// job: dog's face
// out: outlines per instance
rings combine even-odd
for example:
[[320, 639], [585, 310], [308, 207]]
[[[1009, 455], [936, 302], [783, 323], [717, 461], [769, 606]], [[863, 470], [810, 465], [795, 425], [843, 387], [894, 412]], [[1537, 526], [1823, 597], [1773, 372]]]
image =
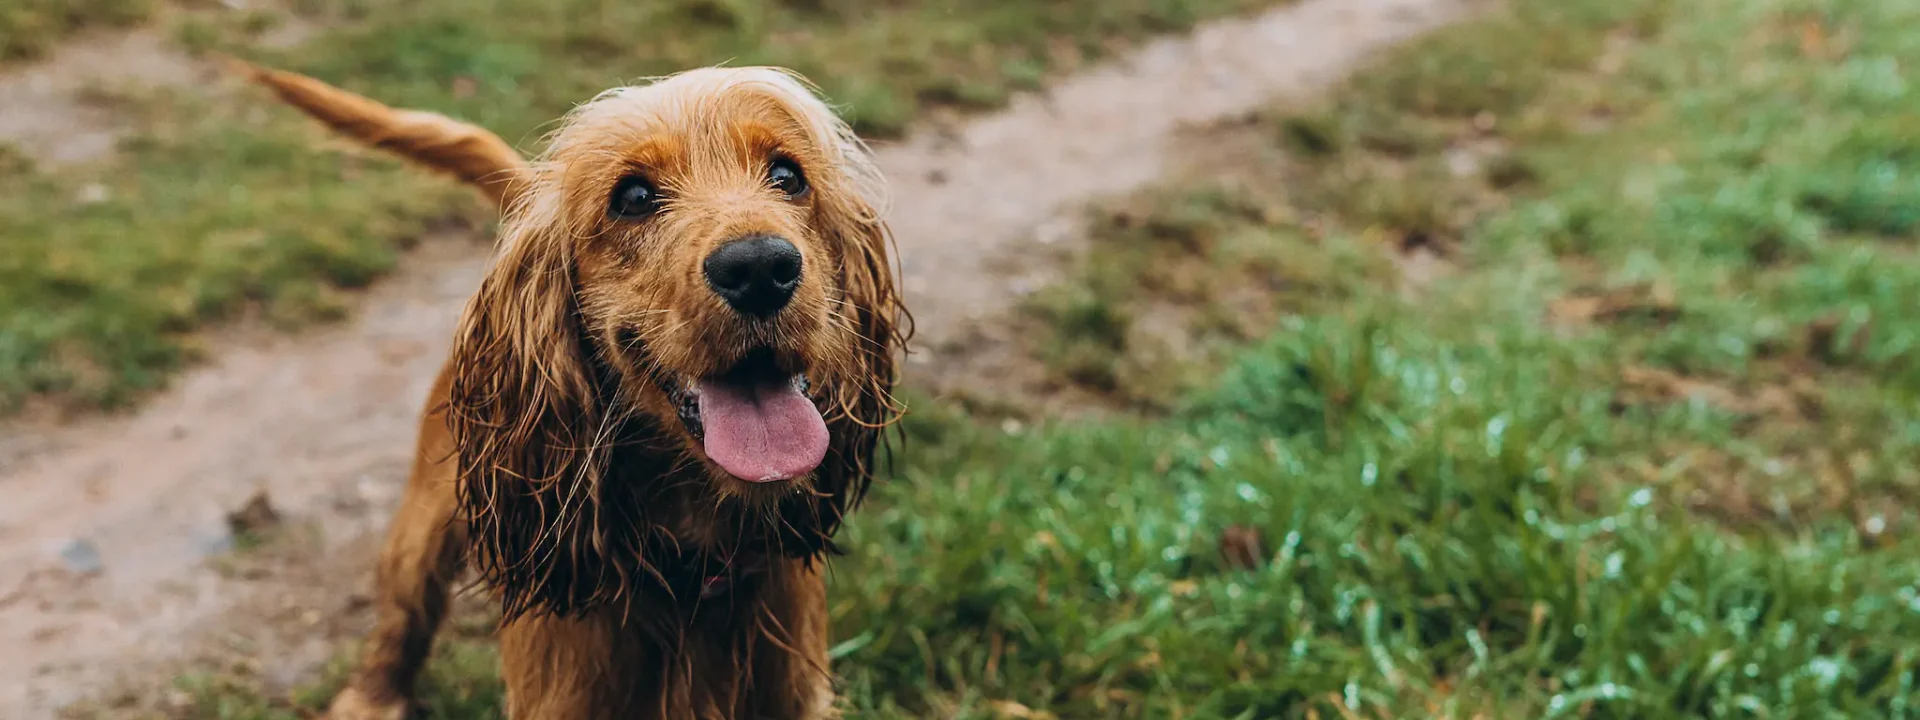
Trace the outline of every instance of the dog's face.
[[[806, 489], [831, 448], [830, 422], [884, 392], [892, 345], [895, 304], [885, 230], [876, 210], [879, 179], [863, 146], [800, 79], [770, 68], [709, 69], [679, 74], [652, 84], [609, 91], [571, 114], [532, 171], [522, 204], [509, 212], [501, 254], [467, 317], [457, 356], [521, 355], [516, 388], [530, 411], [541, 411], [542, 399], [583, 393], [581, 415], [646, 413], [680, 443], [686, 456], [710, 469], [714, 486], [723, 496], [775, 497]], [[591, 387], [567, 352], [587, 355], [619, 376], [612, 397]], [[490, 387], [501, 380], [473, 376], [465, 389], [495, 405], [509, 402]]]
[[573, 234], [578, 299], [587, 331], [634, 395], [627, 399], [658, 418], [686, 443], [688, 454], [712, 464], [722, 493], [753, 492], [755, 483], [806, 483], [828, 450], [828, 427], [808, 392], [812, 386], [843, 387], [859, 369], [854, 356], [860, 335], [847, 308], [852, 302], [841, 270], [873, 244], [870, 175], [860, 151], [806, 87], [775, 71], [710, 69], [676, 76], [658, 84], [614, 92], [586, 106], [556, 138], [546, 169], [558, 174], [565, 223], [581, 231]]

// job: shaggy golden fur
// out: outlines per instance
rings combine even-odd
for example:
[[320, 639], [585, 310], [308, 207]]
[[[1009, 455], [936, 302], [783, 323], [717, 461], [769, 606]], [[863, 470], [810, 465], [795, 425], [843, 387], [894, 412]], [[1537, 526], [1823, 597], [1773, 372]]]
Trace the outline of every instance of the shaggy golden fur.
[[[339, 132], [472, 183], [506, 210], [497, 255], [459, 323], [454, 347], [423, 413], [412, 477], [377, 567], [379, 620], [354, 678], [329, 710], [335, 720], [403, 717], [446, 605], [451, 581], [469, 564], [502, 603], [501, 649], [509, 715], [515, 718], [818, 718], [833, 714], [822, 563], [837, 528], [866, 487], [886, 428], [900, 414], [889, 394], [907, 317], [897, 293], [881, 206], [882, 183], [865, 148], [797, 75], [772, 68], [701, 69], [606, 93], [572, 111], [540, 157], [529, 163], [488, 131], [430, 113], [396, 110], [299, 75], [245, 66], [252, 78]], [[750, 483], [722, 471], [704, 454], [698, 416], [690, 417], [685, 389], [748, 365], [792, 380], [822, 413], [829, 436], [825, 458], [812, 473], [783, 481]], [[785, 237], [805, 258], [789, 304], [764, 320], [734, 312], [702, 278], [701, 261], [733, 238]], [[609, 212], [609, 196], [637, 176], [658, 189], [658, 206], [637, 219]], [[803, 171], [807, 187], [796, 193], [768, 168], [778, 161]]]

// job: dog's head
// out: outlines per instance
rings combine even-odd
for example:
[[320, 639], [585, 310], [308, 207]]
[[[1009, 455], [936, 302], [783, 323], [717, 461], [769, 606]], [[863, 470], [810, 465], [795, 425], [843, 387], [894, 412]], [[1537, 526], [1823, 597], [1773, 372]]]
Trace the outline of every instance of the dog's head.
[[877, 432], [897, 414], [888, 394], [904, 316], [894, 287], [887, 230], [879, 213], [881, 182], [863, 145], [797, 75], [770, 68], [708, 68], [605, 93], [571, 113], [531, 168], [506, 218], [500, 251], [463, 319], [455, 346], [449, 416], [481, 570], [531, 605], [564, 612], [609, 595], [646, 568], [646, 549], [674, 532], [671, 520], [648, 516], [670, 491], [695, 497], [675, 506], [735, 507], [801, 555], [820, 551], [867, 480]]

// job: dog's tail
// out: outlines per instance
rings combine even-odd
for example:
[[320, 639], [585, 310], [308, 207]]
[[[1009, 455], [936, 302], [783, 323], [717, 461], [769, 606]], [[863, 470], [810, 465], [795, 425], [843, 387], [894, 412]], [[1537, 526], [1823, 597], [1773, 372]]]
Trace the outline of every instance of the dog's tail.
[[228, 63], [254, 82], [273, 90], [281, 99], [339, 132], [364, 144], [394, 153], [412, 162], [454, 176], [480, 190], [500, 209], [511, 208], [525, 188], [528, 161], [497, 135], [482, 128], [432, 112], [396, 109], [301, 74], [261, 67], [229, 57]]

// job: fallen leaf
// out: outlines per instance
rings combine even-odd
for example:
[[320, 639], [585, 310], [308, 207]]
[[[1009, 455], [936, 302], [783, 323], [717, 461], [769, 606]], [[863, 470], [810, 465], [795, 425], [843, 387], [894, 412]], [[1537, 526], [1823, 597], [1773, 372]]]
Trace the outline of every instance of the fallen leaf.
[[1230, 526], [1222, 532], [1220, 542], [1220, 551], [1228, 566], [1235, 569], [1254, 569], [1260, 567], [1266, 554], [1262, 537], [1257, 529], [1244, 526]]
[[229, 513], [226, 519], [232, 534], [238, 536], [257, 534], [278, 523], [281, 518], [273, 506], [266, 492], [262, 490], [257, 492], [240, 508]]
[[1811, 58], [1823, 59], [1827, 58], [1828, 46], [1826, 28], [1817, 20], [1809, 19], [1802, 22], [1800, 28], [1800, 48], [1804, 56]]
[[1573, 324], [1594, 321], [1612, 321], [1634, 317], [1640, 317], [1661, 322], [1670, 322], [1680, 316], [1680, 309], [1672, 287], [1663, 283], [1644, 283], [1596, 293], [1581, 293], [1557, 299], [1549, 303], [1549, 314], [1554, 321], [1563, 324]]
[[1571, 324], [1588, 322], [1598, 315], [1601, 305], [1601, 298], [1594, 296], [1570, 296], [1552, 300], [1548, 306], [1549, 315], [1556, 323]]
[[1035, 710], [1017, 702], [1002, 700], [989, 703], [998, 717], [1013, 718], [1024, 720], [1051, 720], [1057, 716], [1047, 711]]
[[1809, 354], [1815, 359], [1829, 365], [1837, 365], [1864, 354], [1872, 335], [1872, 322], [1862, 323], [1846, 340], [1842, 348], [1840, 343], [1843, 320], [1839, 315], [1829, 315], [1809, 323], [1806, 333]]
[[1727, 410], [1738, 412], [1746, 412], [1747, 404], [1733, 391], [1710, 382], [1689, 378], [1667, 370], [1640, 366], [1629, 366], [1622, 370], [1622, 380], [1625, 385], [1643, 395], [1646, 399], [1659, 402], [1668, 402], [1697, 399]]

